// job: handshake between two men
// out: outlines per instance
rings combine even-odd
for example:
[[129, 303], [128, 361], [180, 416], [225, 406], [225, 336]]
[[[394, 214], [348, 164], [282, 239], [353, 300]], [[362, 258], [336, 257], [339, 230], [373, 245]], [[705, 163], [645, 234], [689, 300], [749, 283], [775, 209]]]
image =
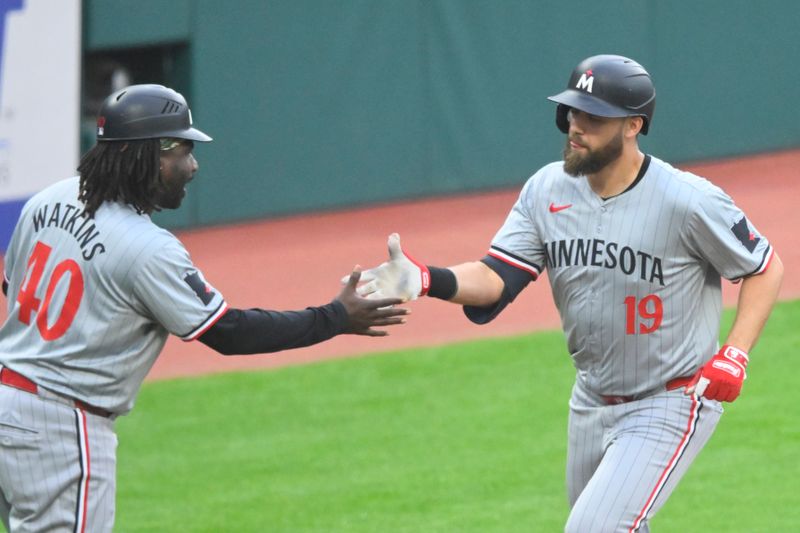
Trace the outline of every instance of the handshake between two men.
[[[389, 260], [376, 267], [360, 272], [356, 271], [341, 280], [346, 286], [342, 294], [347, 301], [372, 301], [372, 306], [365, 303], [360, 306], [371, 308], [369, 312], [379, 318], [371, 322], [372, 326], [401, 324], [406, 321], [401, 316], [407, 314], [407, 310], [392, 307], [397, 304], [413, 300], [429, 294], [432, 289], [431, 269], [402, 250], [399, 234], [393, 232], [388, 239]], [[685, 394], [696, 394], [710, 399], [731, 402], [738, 398], [746, 376], [746, 367], [749, 362], [747, 352], [726, 344], [709, 360], [699, 368], [685, 389]], [[436, 268], [437, 272], [448, 271], [444, 281], [445, 288], [437, 286], [432, 288], [438, 293], [444, 292], [448, 297], [442, 299], [450, 299], [458, 290], [458, 279], [449, 270]], [[386, 335], [386, 331], [374, 330], [367, 326], [364, 334], [376, 336]], [[443, 298], [440, 294], [430, 294]]]

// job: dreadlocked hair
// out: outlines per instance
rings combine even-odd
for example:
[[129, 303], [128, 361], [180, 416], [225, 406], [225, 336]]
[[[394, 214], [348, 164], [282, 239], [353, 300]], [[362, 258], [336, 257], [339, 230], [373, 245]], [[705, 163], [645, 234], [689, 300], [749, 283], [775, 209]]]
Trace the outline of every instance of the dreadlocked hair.
[[160, 166], [160, 151], [159, 138], [127, 141], [107, 141], [99, 142], [82, 156], [77, 169], [80, 175], [80, 187], [79, 198], [85, 205], [85, 212], [92, 217], [104, 202], [122, 202], [130, 205], [140, 214], [160, 210], [154, 202], [159, 184]]

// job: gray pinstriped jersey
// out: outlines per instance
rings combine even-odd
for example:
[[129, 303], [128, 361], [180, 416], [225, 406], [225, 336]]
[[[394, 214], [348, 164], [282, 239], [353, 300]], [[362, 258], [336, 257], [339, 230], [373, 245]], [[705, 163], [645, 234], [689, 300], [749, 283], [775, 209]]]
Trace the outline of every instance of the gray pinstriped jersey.
[[505, 222], [493, 240], [489, 254], [536, 276], [546, 268], [571, 355], [584, 386], [597, 393], [611, 395], [637, 395], [662, 388], [669, 379], [692, 375], [717, 349], [721, 308], [721, 276], [733, 281], [764, 270], [772, 256], [772, 247], [721, 189], [700, 177], [676, 169], [652, 156], [645, 174], [633, 188], [605, 201], [593, 192], [585, 178], [573, 178], [564, 173], [562, 161], [545, 166], [527, 182]]
[[93, 219], [81, 216], [83, 206], [78, 200], [78, 178], [72, 178], [55, 184], [36, 195], [26, 204], [13, 234], [5, 259], [8, 317], [0, 332], [0, 362], [46, 388], [119, 414], [130, 411], [141, 383], [162, 349], [169, 332], [185, 340], [194, 340], [228, 308], [221, 294], [206, 283], [177, 238], [128, 206], [116, 203], [103, 203]]

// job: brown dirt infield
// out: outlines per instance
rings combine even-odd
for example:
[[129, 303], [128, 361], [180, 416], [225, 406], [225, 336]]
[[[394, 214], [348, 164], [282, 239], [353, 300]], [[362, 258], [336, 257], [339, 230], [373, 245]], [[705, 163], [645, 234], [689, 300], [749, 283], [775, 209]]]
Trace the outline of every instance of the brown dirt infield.
[[[297, 309], [330, 301], [339, 291], [339, 279], [357, 263], [367, 268], [386, 260], [386, 237], [393, 231], [400, 233], [404, 246], [420, 260], [443, 266], [480, 258], [520, 191], [516, 189], [391, 204], [323, 214], [308, 214], [261, 222], [179, 232], [178, 235], [207, 279], [224, 294], [230, 306], [244, 308]], [[427, 346], [480, 337], [499, 336], [560, 327], [546, 278], [530, 285], [495, 321], [482, 327], [469, 323], [458, 306], [433, 299], [408, 304], [413, 311], [405, 326], [392, 328], [387, 338], [341, 336], [316, 346], [264, 356], [222, 357], [198, 342], [184, 343], [172, 337], [147, 379], [157, 379], [305, 363], [315, 360], [419, 346]], [[800, 149], [715, 162], [677, 165], [710, 179], [729, 193], [763, 234], [770, 239], [786, 267], [781, 299], [800, 297], [800, 280], [792, 275], [800, 266], [796, 233], [800, 226], [800, 213], [796, 206], [800, 195]], [[738, 287], [725, 282], [724, 301], [726, 307], [735, 304]]]

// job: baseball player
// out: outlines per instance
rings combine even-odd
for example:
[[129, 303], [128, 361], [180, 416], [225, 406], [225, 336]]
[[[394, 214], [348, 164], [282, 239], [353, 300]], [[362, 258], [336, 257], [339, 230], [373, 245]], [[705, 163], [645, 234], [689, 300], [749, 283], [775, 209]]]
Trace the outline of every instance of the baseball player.
[[[567, 471], [567, 490], [571, 509], [565, 532], [643, 532], [714, 431], [722, 412], [721, 402], [736, 400], [746, 376], [747, 358], [770, 313], [782, 278], [783, 266], [769, 242], [722, 190], [700, 177], [681, 171], [639, 149], [637, 138], [651, 127], [656, 96], [651, 77], [640, 64], [619, 55], [599, 55], [584, 60], [575, 68], [564, 91], [549, 98], [556, 103], [556, 125], [567, 137], [562, 161], [548, 164], [529, 179], [483, 259], [447, 268], [428, 267], [403, 253], [397, 233], [389, 237], [390, 261], [363, 273], [360, 293], [380, 297], [395, 296], [412, 299], [425, 294], [463, 305], [467, 318], [481, 325], [493, 319], [532, 281], [546, 269], [577, 376], [570, 401]], [[722, 348], [718, 344], [721, 308], [721, 278], [742, 282], [735, 322]]]
[[114, 419], [132, 409], [135, 395], [170, 333], [186, 341], [198, 340], [224, 355], [262, 353], [310, 345], [344, 333], [375, 336], [387, 334], [383, 327], [402, 323], [406, 309], [394, 307], [401, 299], [368, 300], [354, 292], [360, 275], [356, 268], [338, 297], [328, 304], [292, 312], [230, 308], [219, 291], [207, 282], [177, 237], [150, 221], [152, 211], [178, 208], [198, 165], [192, 153], [194, 142], [209, 142], [212, 138], [192, 127], [190, 110], [181, 94], [160, 85], [134, 85], [108, 96], [99, 113], [96, 145], [80, 159], [79, 176], [56, 183], [33, 197], [24, 208], [6, 253], [4, 289], [8, 303], [8, 317], [0, 332], [0, 515], [9, 532], [75, 531], [111, 531], [114, 522], [116, 441]]

